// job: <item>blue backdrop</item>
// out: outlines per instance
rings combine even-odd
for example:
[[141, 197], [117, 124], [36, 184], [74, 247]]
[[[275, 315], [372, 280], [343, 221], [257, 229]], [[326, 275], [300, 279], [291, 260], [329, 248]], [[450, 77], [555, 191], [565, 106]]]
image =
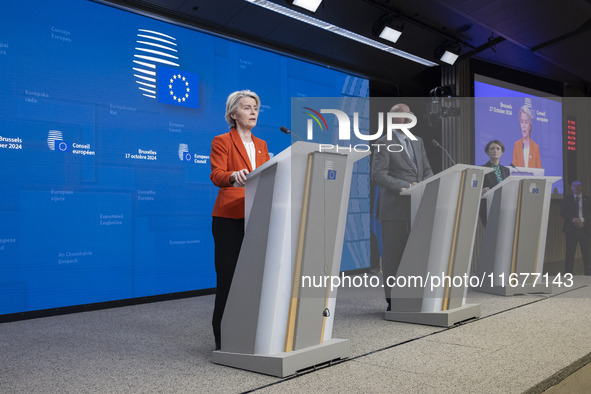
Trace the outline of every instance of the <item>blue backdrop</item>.
[[[261, 113], [254, 134], [267, 141], [270, 152], [277, 154], [291, 143], [278, 127], [290, 124], [291, 97], [368, 96], [368, 81], [292, 58], [87, 1], [59, 0], [50, 2], [31, 0], [0, 3], [0, 98], [0, 314], [4, 314], [215, 287], [210, 214], [218, 190], [210, 182], [209, 150], [213, 136], [228, 131], [224, 118], [226, 96], [233, 91], [248, 88], [258, 93], [262, 100]], [[368, 262], [345, 247], [343, 269], [366, 267]], [[356, 212], [368, 215], [369, 202], [363, 198]], [[368, 238], [348, 236], [354, 243], [369, 242]]]

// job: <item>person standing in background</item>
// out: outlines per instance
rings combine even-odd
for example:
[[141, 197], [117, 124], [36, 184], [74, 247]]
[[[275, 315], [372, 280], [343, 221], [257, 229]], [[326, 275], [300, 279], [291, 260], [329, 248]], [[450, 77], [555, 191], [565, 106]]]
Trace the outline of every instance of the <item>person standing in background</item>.
[[577, 244], [579, 244], [583, 258], [585, 275], [591, 275], [591, 259], [589, 245], [589, 241], [591, 233], [590, 227], [588, 221], [591, 220], [591, 201], [588, 196], [582, 194], [582, 186], [580, 181], [576, 180], [571, 183], [572, 194], [564, 197], [561, 208], [561, 214], [564, 220], [563, 230], [565, 234], [566, 241], [565, 268], [566, 273], [573, 273], [574, 264], [574, 260]]
[[[487, 167], [491, 167], [494, 171], [489, 173], [484, 176], [482, 194], [484, 194], [503, 180], [510, 176], [510, 169], [500, 164], [500, 159], [505, 150], [504, 144], [498, 140], [491, 140], [485, 147], [485, 151], [489, 157], [489, 161], [482, 166]], [[483, 225], [486, 226], [487, 220], [487, 205], [485, 200], [481, 201], [479, 213]]]
[[485, 151], [489, 157], [489, 161], [482, 166], [493, 168], [494, 171], [485, 175], [483, 183], [483, 188], [482, 192], [483, 194], [505, 179], [510, 176], [510, 169], [500, 164], [500, 159], [505, 150], [505, 146], [498, 140], [492, 140], [485, 146]]
[[[377, 144], [387, 145], [398, 144], [404, 147], [402, 151], [391, 152], [385, 148], [374, 150], [371, 171], [371, 180], [380, 187], [378, 202], [377, 216], [382, 225], [383, 252], [382, 267], [385, 295], [388, 304], [387, 311], [391, 310], [391, 288], [387, 286], [387, 278], [396, 275], [410, 232], [410, 200], [400, 196], [400, 192], [411, 186], [428, 178], [433, 175], [422, 139], [418, 137], [416, 141], [412, 141], [402, 131], [394, 130], [391, 141], [387, 141], [387, 135], [377, 140]], [[411, 113], [408, 105], [400, 103], [393, 106], [389, 112], [399, 112]], [[411, 118], [405, 118], [404, 123], [411, 123]]]

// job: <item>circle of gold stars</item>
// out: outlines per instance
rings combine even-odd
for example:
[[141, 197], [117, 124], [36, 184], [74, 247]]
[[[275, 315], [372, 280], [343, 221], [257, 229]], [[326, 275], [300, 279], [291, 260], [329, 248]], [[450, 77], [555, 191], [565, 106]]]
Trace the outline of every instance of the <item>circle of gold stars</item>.
[[[173, 99], [179, 103], [184, 102], [188, 99], [190, 90], [189, 83], [183, 75], [182, 77], [180, 73], [170, 78], [170, 83], [168, 86], [170, 90], [169, 92]], [[173, 90], [173, 85], [176, 81], [180, 81], [185, 84], [182, 85], [180, 90], [185, 89], [185, 95], [180, 94], [178, 96]]]

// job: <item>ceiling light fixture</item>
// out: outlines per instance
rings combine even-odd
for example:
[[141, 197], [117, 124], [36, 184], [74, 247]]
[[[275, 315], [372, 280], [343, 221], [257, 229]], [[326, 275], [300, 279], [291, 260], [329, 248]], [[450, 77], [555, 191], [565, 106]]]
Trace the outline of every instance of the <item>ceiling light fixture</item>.
[[435, 49], [434, 54], [435, 58], [441, 61], [450, 65], [453, 65], [458, 58], [461, 51], [460, 44], [456, 42], [446, 41], [441, 44]]
[[350, 39], [361, 43], [384, 51], [429, 67], [437, 66], [438, 64], [426, 59], [420, 57], [397, 49], [387, 45], [334, 25], [279, 5], [267, 0], [245, 0], [245, 1], [303, 22], [323, 29]]
[[305, 9], [314, 13], [316, 12], [322, 1], [323, 0], [288, 0], [288, 2], [295, 6], [297, 6]]
[[398, 24], [394, 25], [392, 21], [394, 16], [387, 14], [379, 19], [374, 25], [372, 29], [373, 34], [378, 37], [382, 39], [390, 41], [396, 43], [402, 34], [403, 26]]
[[384, 26], [384, 27], [379, 35], [380, 38], [396, 43], [397, 41], [400, 37], [402, 33], [402, 31], [392, 28], [388, 26]]
[[448, 64], [453, 65], [459, 56], [459, 55], [454, 53], [447, 50], [445, 50], [443, 54], [440, 58], [441, 61]]

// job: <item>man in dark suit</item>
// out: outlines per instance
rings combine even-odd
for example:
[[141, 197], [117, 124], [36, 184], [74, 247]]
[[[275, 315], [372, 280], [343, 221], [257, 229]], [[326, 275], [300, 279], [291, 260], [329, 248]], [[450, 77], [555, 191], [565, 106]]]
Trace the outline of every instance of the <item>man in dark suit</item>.
[[583, 195], [581, 182], [574, 180], [571, 185], [572, 194], [564, 197], [561, 209], [561, 214], [564, 220], [563, 232], [565, 232], [566, 244], [565, 269], [566, 273], [573, 273], [574, 257], [576, 251], [577, 243], [579, 244], [583, 256], [584, 266], [584, 275], [591, 275], [591, 259], [589, 245], [589, 240], [591, 233], [590, 227], [588, 221], [591, 220], [591, 201], [588, 196]]
[[[383, 253], [383, 275], [386, 300], [390, 311], [390, 289], [386, 284], [386, 278], [396, 275], [410, 231], [410, 202], [408, 197], [400, 196], [400, 192], [421, 181], [433, 175], [426, 153], [423, 141], [418, 136], [415, 142], [402, 132], [395, 130], [390, 141], [385, 136], [379, 139], [375, 145], [379, 147], [374, 149], [372, 160], [372, 181], [380, 187], [377, 215], [382, 225]], [[411, 113], [410, 108], [405, 104], [397, 104], [391, 108], [390, 112], [400, 112]], [[397, 149], [386, 149], [396, 143], [405, 148], [401, 151]], [[411, 123], [411, 118], [404, 118], [404, 123]]]

